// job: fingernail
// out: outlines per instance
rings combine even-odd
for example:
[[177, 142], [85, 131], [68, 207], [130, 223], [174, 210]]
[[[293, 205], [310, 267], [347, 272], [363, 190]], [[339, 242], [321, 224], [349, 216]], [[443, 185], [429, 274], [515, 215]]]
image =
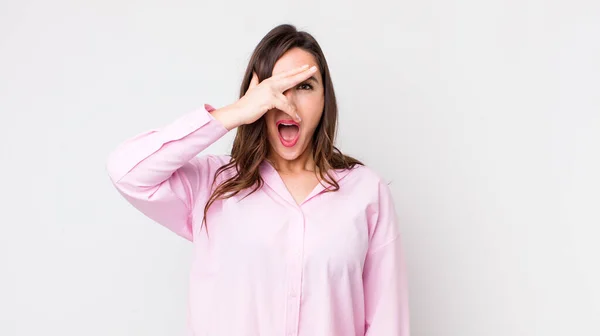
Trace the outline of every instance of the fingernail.
[[317, 69], [317, 67], [316, 66], [312, 66], [310, 69], [310, 71], [313, 71]]
[[310, 65], [306, 64], [301, 67], [302, 69], [303, 67], [303, 69], [308, 67]]
[[302, 121], [301, 120], [300, 116], [296, 113], [296, 118], [297, 116], [298, 121]]

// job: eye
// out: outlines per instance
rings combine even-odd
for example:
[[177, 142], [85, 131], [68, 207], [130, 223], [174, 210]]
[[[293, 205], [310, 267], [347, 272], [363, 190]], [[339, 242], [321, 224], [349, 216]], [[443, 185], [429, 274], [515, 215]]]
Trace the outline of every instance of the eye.
[[305, 88], [301, 90], [312, 90], [313, 88], [310, 84], [306, 83], [302, 83], [304, 84], [301, 84], [297, 87], [300, 88], [305, 87]]

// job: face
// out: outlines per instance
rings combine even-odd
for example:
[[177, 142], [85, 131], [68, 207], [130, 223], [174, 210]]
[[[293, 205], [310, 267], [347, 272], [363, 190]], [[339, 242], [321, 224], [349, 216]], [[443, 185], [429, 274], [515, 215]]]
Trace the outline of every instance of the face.
[[294, 48], [289, 50], [278, 59], [273, 68], [272, 75], [299, 67], [305, 64], [310, 66], [317, 65], [317, 70], [312, 77], [282, 93], [295, 108], [301, 119], [300, 123], [295, 123], [290, 116], [277, 109], [269, 110], [265, 115], [269, 142], [272, 153], [286, 160], [295, 160], [306, 151], [310, 151], [312, 144], [311, 139], [323, 113], [324, 105], [324, 90], [320, 71], [313, 55], [299, 48]]

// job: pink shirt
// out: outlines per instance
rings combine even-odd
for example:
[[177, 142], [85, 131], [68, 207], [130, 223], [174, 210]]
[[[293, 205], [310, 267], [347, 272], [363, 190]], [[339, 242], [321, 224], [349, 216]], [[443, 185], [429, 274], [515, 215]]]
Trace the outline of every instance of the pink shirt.
[[231, 158], [224, 155], [197, 155], [229, 131], [209, 113], [215, 109], [207, 104], [203, 108], [187, 113], [161, 129], [144, 132], [120, 144], [108, 158], [107, 170], [116, 188], [139, 211], [194, 244], [190, 281], [188, 335], [205, 336], [409, 336], [409, 319], [407, 283], [400, 230], [389, 186], [373, 171], [363, 165], [350, 170], [332, 171], [341, 186], [338, 192], [325, 192], [325, 187], [319, 184], [300, 205], [295, 202], [276, 170], [265, 160], [259, 169], [265, 184], [261, 189], [242, 200], [249, 192], [243, 192], [232, 198], [215, 202], [208, 213], [208, 237], [202, 223], [204, 206], [209, 198], [215, 170]]

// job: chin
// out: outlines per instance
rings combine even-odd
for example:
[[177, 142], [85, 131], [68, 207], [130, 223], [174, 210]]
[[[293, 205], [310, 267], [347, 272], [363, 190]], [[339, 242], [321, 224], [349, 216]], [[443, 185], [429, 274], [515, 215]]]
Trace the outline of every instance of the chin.
[[304, 151], [303, 140], [302, 142], [300, 138], [295, 145], [290, 147], [286, 146], [281, 142], [279, 138], [271, 140], [271, 147], [274, 152], [280, 157], [291, 162], [301, 156]]

